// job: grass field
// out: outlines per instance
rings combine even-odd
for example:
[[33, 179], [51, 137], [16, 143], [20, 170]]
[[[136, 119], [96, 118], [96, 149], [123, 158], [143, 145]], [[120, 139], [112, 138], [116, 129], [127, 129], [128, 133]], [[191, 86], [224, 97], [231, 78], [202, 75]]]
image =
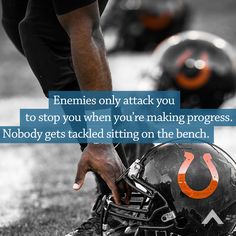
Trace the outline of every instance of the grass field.
[[[70, 230], [88, 216], [92, 200], [95, 196], [95, 185], [93, 175], [89, 174], [85, 185], [79, 194], [73, 191], [72, 188], [77, 163], [81, 154], [79, 145], [54, 145], [50, 144], [46, 145], [42, 144], [32, 145], [9, 145], [5, 144], [0, 146], [0, 187], [2, 190], [0, 196], [0, 235], [62, 235]], [[16, 98], [2, 100], [5, 105], [5, 108], [0, 119], [1, 125], [8, 124], [14, 125], [18, 123], [18, 113], [19, 107], [47, 107], [46, 99], [35, 99], [33, 102], [28, 99]]]
[[[12, 158], [12, 162], [10, 166], [5, 165], [5, 170], [8, 170], [8, 175], [5, 181], [6, 185], [2, 194], [7, 194], [9, 198], [4, 199], [0, 207], [1, 211], [8, 218], [9, 222], [1, 221], [2, 225], [7, 222], [8, 227], [4, 227], [0, 229], [0, 235], [62, 235], [69, 231], [73, 227], [87, 217], [94, 193], [95, 185], [91, 175], [88, 176], [86, 184], [83, 189], [79, 194], [74, 193], [72, 189], [73, 178], [75, 171], [76, 165], [80, 152], [77, 145], [23, 145], [11, 146], [7, 145], [2, 148], [1, 154], [7, 159]], [[13, 167], [17, 171], [11, 171]]]
[[[81, 154], [79, 145], [66, 144], [62, 145], [5, 145], [0, 145], [0, 236], [62, 236], [88, 217], [92, 201], [95, 197], [95, 183], [92, 174], [88, 174], [85, 186], [78, 194], [72, 190], [77, 163]], [[47, 103], [37, 81], [28, 66], [25, 59], [16, 52], [0, 28], [0, 77], [1, 81], [0, 92], [0, 125], [15, 125], [19, 122], [18, 117], [20, 108], [35, 108], [46, 107]], [[194, 9], [191, 29], [202, 30], [217, 34], [229, 41], [232, 45], [236, 46], [236, 14], [236, 0], [208, 0], [188, 0]], [[137, 80], [142, 70], [149, 62], [149, 54], [138, 54], [120, 53], [110, 57], [110, 62], [115, 88], [121, 90], [131, 90], [136, 88]], [[236, 138], [236, 128], [217, 128], [216, 133], [216, 143], [231, 154], [236, 156], [236, 148], [234, 142]], [[224, 105], [230, 107], [236, 107], [236, 98]]]

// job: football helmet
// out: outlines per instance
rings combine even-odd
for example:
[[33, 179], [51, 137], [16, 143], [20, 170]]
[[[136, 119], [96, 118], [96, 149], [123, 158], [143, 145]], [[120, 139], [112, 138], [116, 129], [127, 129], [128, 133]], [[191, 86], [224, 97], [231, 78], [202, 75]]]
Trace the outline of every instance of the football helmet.
[[[186, 29], [189, 13], [189, 6], [182, 0], [118, 0], [120, 1], [112, 0], [110, 3], [102, 18], [102, 26], [108, 51], [115, 51], [123, 49], [126, 50], [133, 50], [142, 51], [148, 49], [154, 49], [157, 43], [168, 37]], [[110, 42], [112, 37], [113, 37], [113, 43]]]
[[124, 181], [133, 188], [133, 192], [129, 205], [122, 204], [117, 206], [111, 197], [104, 198], [104, 209], [102, 215], [102, 235], [124, 235], [147, 236], [236, 236], [236, 164], [230, 156], [220, 148], [214, 145], [206, 143], [195, 143], [191, 144], [185, 143], [167, 143], [156, 146], [151, 149], [141, 158], [135, 161], [127, 171], [120, 177], [118, 181]]
[[171, 37], [158, 46], [156, 50], [154, 51], [152, 64], [143, 77], [140, 82], [140, 88], [150, 90], [176, 90], [181, 91], [181, 105], [185, 108], [217, 108], [228, 98], [232, 97], [235, 92], [236, 86], [236, 71], [235, 67], [236, 59], [234, 49], [223, 39], [209, 33], [194, 31], [188, 31]]

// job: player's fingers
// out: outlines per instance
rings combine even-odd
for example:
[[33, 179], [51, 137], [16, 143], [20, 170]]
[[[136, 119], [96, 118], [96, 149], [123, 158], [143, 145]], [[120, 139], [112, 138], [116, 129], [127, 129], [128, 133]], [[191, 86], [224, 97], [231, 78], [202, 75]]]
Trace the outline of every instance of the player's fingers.
[[124, 181], [119, 181], [121, 182], [117, 183], [119, 190], [120, 193], [122, 193], [122, 196], [125, 196], [125, 198], [121, 200], [124, 201], [124, 203], [128, 205], [131, 197], [131, 194], [132, 190], [130, 186]]
[[75, 191], [79, 191], [83, 185], [86, 174], [88, 170], [86, 160], [82, 158], [78, 165], [77, 170], [75, 181], [74, 186], [73, 184], [73, 188]]
[[119, 205], [121, 204], [121, 200], [119, 192], [117, 187], [114, 183], [114, 185], [111, 190], [112, 191], [112, 195], [116, 204]]
[[125, 202], [127, 204], [129, 204], [131, 197], [132, 192], [132, 188], [126, 183], [125, 185], [126, 189], [126, 193]]
[[113, 182], [109, 180], [105, 180], [104, 178], [104, 182], [105, 181], [112, 192], [112, 195], [114, 200], [116, 204], [120, 205], [121, 203], [121, 199], [119, 191], [117, 185]]

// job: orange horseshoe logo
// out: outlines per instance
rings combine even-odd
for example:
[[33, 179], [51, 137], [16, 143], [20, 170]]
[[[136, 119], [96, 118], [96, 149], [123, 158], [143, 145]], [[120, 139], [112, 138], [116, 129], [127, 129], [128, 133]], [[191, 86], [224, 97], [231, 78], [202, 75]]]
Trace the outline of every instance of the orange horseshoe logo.
[[[208, 82], [211, 72], [210, 68], [206, 65], [203, 69], [201, 69], [200, 73], [196, 76], [190, 79], [185, 75], [182, 73], [177, 74], [176, 79], [177, 83], [183, 88], [192, 90], [197, 89], [201, 87]], [[186, 56], [188, 57], [188, 56], [192, 54], [187, 50], [183, 57], [181, 56], [177, 62], [178, 66], [179, 65], [183, 64], [183, 61], [187, 59]], [[206, 62], [208, 61], [208, 54], [206, 53], [202, 53], [201, 59]], [[181, 62], [182, 60], [182, 64]]]
[[212, 179], [208, 187], [203, 190], [199, 191], [194, 190], [190, 188], [186, 181], [186, 173], [189, 167], [194, 159], [194, 155], [191, 153], [187, 152], [186, 151], [184, 156], [186, 159], [181, 166], [179, 171], [178, 174], [178, 183], [182, 192], [189, 197], [195, 199], [203, 199], [207, 198], [213, 194], [217, 188], [218, 187], [219, 177], [218, 173], [214, 164], [213, 164], [211, 155], [208, 153], [203, 155], [203, 158], [211, 174], [212, 178]]
[[168, 26], [170, 23], [172, 18], [171, 14], [167, 13], [164, 14], [160, 16], [144, 15], [142, 15], [141, 14], [140, 19], [143, 23], [145, 27], [146, 26], [149, 30], [153, 30], [153, 31], [157, 30], [161, 30]]

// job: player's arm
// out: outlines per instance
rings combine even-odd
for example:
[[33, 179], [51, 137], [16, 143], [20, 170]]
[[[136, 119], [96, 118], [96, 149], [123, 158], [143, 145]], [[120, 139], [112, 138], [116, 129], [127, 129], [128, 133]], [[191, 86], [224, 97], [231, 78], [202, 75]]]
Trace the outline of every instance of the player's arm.
[[[100, 19], [98, 3], [97, 1], [87, 6], [83, 7], [62, 15], [58, 16], [59, 21], [70, 37], [71, 43], [72, 56], [74, 67], [81, 90], [112, 90], [111, 76], [108, 64], [106, 59], [106, 55], [103, 37], [100, 26]], [[121, 175], [125, 168], [115, 150], [113, 145], [103, 145], [89, 144], [83, 153], [80, 161], [78, 165], [78, 169], [74, 186], [74, 190], [79, 190], [83, 184], [85, 176], [88, 171], [93, 171], [100, 175], [107, 184], [111, 190], [116, 203], [120, 204], [120, 192], [121, 188], [126, 192], [127, 202], [130, 195], [129, 187], [125, 186], [117, 186], [114, 181]]]
[[63, 27], [67, 32], [71, 40], [72, 54], [73, 59], [74, 67], [78, 80], [81, 90], [112, 90], [111, 77], [108, 65], [106, 58], [106, 54], [102, 32], [101, 33], [100, 20], [99, 9], [97, 1], [89, 5], [75, 10], [64, 15], [58, 16], [60, 22]]

